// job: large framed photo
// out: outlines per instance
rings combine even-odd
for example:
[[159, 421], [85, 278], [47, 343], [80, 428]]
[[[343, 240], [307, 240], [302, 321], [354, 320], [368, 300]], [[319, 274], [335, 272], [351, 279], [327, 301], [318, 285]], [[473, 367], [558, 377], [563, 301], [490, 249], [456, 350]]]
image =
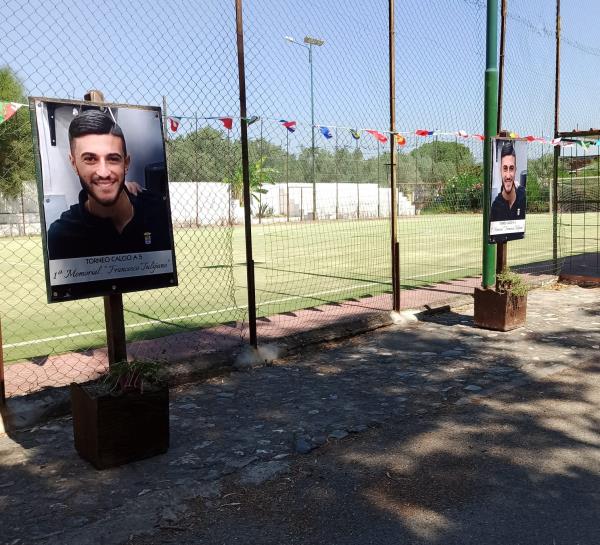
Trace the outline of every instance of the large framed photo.
[[34, 137], [48, 301], [53, 302], [173, 286], [177, 285], [177, 278], [161, 112], [161, 108], [30, 97], [30, 106]]
[[492, 160], [491, 199], [489, 231], [489, 243], [500, 243], [525, 238], [525, 223], [527, 203], [526, 194], [527, 168], [527, 142], [521, 140], [496, 138], [492, 142]]

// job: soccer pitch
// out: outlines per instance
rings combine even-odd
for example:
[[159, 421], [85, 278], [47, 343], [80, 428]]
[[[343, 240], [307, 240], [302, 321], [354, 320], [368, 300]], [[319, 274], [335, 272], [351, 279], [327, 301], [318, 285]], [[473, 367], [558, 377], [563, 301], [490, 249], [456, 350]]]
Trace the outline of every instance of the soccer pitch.
[[[353, 220], [255, 224], [252, 229], [257, 291], [258, 316], [268, 316], [346, 299], [380, 294], [391, 291], [389, 218]], [[178, 228], [175, 233], [179, 287], [124, 294], [124, 304], [128, 340], [146, 339], [244, 319], [247, 315], [244, 227], [220, 227]], [[105, 346], [103, 298], [46, 304], [41, 241], [38, 236], [0, 239], [2, 299], [1, 310], [5, 362], [13, 362], [21, 359]], [[476, 214], [423, 215], [398, 219], [401, 254], [401, 279], [404, 289], [446, 280], [479, 274], [481, 269], [481, 216]], [[552, 258], [552, 215], [532, 214], [527, 217], [527, 234], [525, 240], [509, 243], [509, 258], [511, 265], [546, 261]]]

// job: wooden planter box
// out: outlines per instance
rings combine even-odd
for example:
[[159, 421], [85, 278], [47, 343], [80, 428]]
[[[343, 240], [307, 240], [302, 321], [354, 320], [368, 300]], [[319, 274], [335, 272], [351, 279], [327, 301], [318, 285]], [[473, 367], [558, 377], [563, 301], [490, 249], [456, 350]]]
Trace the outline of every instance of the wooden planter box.
[[75, 447], [80, 456], [98, 469], [104, 469], [165, 453], [169, 446], [169, 395], [167, 385], [156, 391], [130, 392], [117, 396], [105, 395], [93, 398], [81, 385], [73, 383], [70, 388], [71, 394], [74, 437]]
[[527, 295], [521, 296], [516, 296], [506, 293], [500, 293], [492, 289], [475, 288], [474, 297], [474, 323], [479, 327], [493, 330], [504, 331], [512, 330], [525, 325], [526, 319]]

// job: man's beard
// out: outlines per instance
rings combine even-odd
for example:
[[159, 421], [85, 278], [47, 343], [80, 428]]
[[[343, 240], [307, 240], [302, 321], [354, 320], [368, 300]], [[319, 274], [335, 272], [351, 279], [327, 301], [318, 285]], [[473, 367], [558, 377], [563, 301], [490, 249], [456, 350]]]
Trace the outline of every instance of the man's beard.
[[100, 201], [91, 193], [83, 179], [79, 176], [80, 185], [86, 193], [89, 199], [91, 199], [96, 203], [101, 206], [106, 207], [110, 207], [114, 205], [118, 200], [125, 188], [125, 179], [122, 180], [120, 184], [116, 195], [114, 199], [109, 202], [105, 201]]
[[515, 182], [516, 181], [512, 180], [510, 188], [508, 191], [505, 189], [505, 185], [503, 181], [502, 186], [502, 191], [507, 195], [511, 194], [514, 188], [515, 191], [516, 189]]

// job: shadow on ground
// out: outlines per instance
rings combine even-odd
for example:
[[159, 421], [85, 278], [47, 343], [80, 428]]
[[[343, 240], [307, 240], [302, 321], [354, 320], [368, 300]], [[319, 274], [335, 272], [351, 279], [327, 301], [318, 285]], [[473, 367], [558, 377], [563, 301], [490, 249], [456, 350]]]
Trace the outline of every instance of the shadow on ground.
[[[68, 418], [12, 437], [22, 448], [2, 443], [0, 488], [5, 543], [26, 537], [41, 543], [184, 543], [485, 544], [595, 543], [600, 532], [599, 367], [595, 360], [599, 332], [577, 325], [593, 302], [581, 304], [560, 292], [556, 298], [573, 303], [559, 317], [537, 305], [526, 330], [502, 334], [472, 329], [469, 314], [445, 313], [408, 327], [392, 327], [337, 343], [312, 348], [270, 367], [231, 375], [175, 391], [172, 407], [172, 447], [167, 455], [102, 473], [94, 471], [74, 454]], [[273, 481], [253, 486], [248, 476], [258, 468], [273, 469]], [[299, 443], [312, 452], [304, 456], [297, 454]], [[146, 531], [153, 535], [127, 538]]]

